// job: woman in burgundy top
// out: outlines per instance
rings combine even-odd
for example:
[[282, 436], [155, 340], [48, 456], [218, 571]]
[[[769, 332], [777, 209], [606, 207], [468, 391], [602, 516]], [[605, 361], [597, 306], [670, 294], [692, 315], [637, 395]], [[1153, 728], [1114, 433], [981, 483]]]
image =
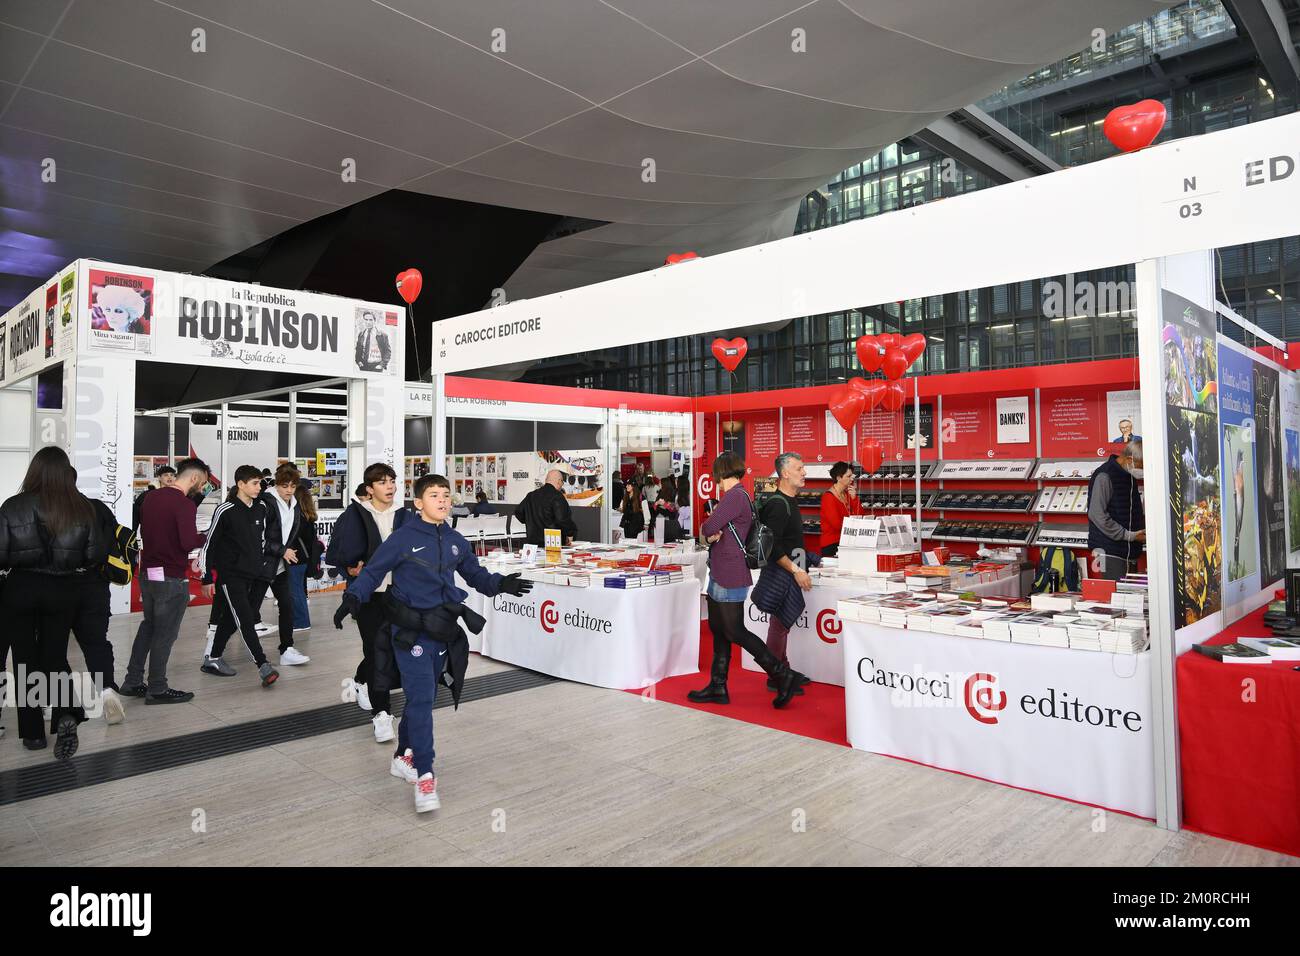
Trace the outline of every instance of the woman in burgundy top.
[[696, 703], [729, 704], [727, 681], [733, 644], [740, 644], [767, 673], [776, 686], [775, 707], [784, 707], [796, 692], [801, 676], [780, 661], [760, 638], [748, 631], [744, 617], [744, 602], [753, 580], [742, 546], [753, 524], [752, 502], [740, 482], [747, 470], [744, 461], [736, 453], [728, 452], [715, 459], [711, 470], [720, 494], [720, 501], [703, 524], [702, 532], [710, 544], [707, 598], [708, 616], [714, 651], [709, 684], [702, 690], [689, 692], [688, 698]]
[[831, 467], [830, 476], [833, 483], [832, 488], [823, 494], [820, 503], [820, 516], [821, 532], [819, 542], [819, 549], [823, 557], [834, 557], [837, 553], [842, 524], [845, 517], [864, 514], [853, 485], [855, 476], [849, 463], [841, 461]]

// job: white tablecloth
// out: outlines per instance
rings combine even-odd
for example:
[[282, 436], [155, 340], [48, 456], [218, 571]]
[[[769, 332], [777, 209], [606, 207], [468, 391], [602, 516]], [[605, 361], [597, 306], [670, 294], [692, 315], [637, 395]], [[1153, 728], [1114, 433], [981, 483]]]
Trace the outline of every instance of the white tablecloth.
[[471, 648], [489, 657], [568, 680], [616, 689], [641, 688], [668, 677], [698, 672], [699, 640], [699, 584], [690, 578], [679, 583], [629, 591], [603, 587], [579, 588], [539, 584], [521, 598], [502, 594], [490, 600], [472, 591], [465, 602], [488, 620], [480, 636], [471, 636]]
[[[844, 685], [844, 667], [839, 638], [843, 626], [835, 607], [839, 600], [858, 596], [865, 593], [861, 584], [843, 584], [817, 583], [810, 592], [804, 592], [806, 611], [789, 633], [787, 655], [793, 668], [805, 674], [815, 682]], [[983, 595], [1015, 593], [1019, 587], [1018, 579], [1008, 579], [985, 584], [970, 585], [961, 590]], [[747, 598], [745, 604], [746, 623], [750, 630], [761, 638], [766, 638], [769, 616], [760, 610]], [[742, 665], [749, 670], [761, 670], [750, 655], [742, 652]]]
[[841, 634], [848, 741], [854, 748], [905, 758], [1006, 784], [1151, 818], [1155, 812], [1151, 730], [1150, 654], [1120, 655], [989, 641], [847, 621]]

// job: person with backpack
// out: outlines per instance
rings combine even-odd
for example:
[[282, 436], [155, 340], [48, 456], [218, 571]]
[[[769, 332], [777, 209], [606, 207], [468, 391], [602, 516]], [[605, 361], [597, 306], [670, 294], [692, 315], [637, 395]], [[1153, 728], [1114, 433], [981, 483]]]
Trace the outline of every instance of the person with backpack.
[[115, 665], [113, 649], [107, 635], [111, 611], [111, 585], [130, 586], [139, 554], [136, 544], [138, 538], [135, 529], [120, 526], [113, 512], [101, 500], [93, 499], [92, 504], [109, 545], [109, 553], [95, 575], [88, 576], [84, 586], [82, 600], [72, 624], [72, 634], [81, 650], [87, 670], [102, 694], [102, 709], [107, 725], [121, 724], [125, 717], [125, 710], [114, 675]]
[[[20, 493], [0, 504], [0, 567], [10, 571], [3, 590], [4, 629], [12, 647], [15, 672], [44, 676], [51, 730], [57, 737], [53, 753], [58, 760], [68, 760], [78, 748], [77, 725], [86, 719], [84, 709], [64, 696], [71, 688], [67, 658], [67, 642], [92, 580], [107, 557], [109, 545], [102, 522], [90, 500], [76, 489], [76, 473], [63, 449], [49, 445], [35, 452], [25, 475]], [[48, 744], [40, 702], [25, 697], [18, 708], [18, 729], [26, 749], [43, 750]], [[31, 684], [16, 688], [26, 694]]]
[[262, 687], [272, 687], [280, 675], [266, 657], [256, 630], [257, 614], [253, 601], [259, 582], [266, 573], [266, 506], [260, 499], [262, 476], [260, 470], [251, 465], [241, 465], [234, 472], [236, 499], [223, 502], [216, 511], [199, 559], [204, 595], [216, 598], [219, 616], [215, 637], [204, 656], [200, 671], [216, 676], [235, 676], [236, 672], [222, 657], [229, 638], [238, 630], [258, 669]]
[[[368, 499], [354, 501], [335, 522], [325, 560], [328, 566], [342, 570], [349, 584], [357, 578], [383, 542], [413, 516], [415, 512], [395, 506], [396, 473], [388, 464], [380, 462], [369, 465], [363, 473]], [[382, 628], [382, 599], [364, 603], [354, 616], [362, 642], [362, 658], [349, 685], [359, 706], [371, 713], [375, 740], [381, 744], [395, 738], [390, 700], [391, 690], [400, 686], [400, 677], [390, 642]], [[376, 592], [385, 592], [392, 580], [387, 574], [375, 587]]]
[[[811, 589], [812, 581], [804, 566], [808, 557], [804, 547], [803, 523], [796, 495], [806, 482], [806, 472], [802, 457], [796, 453], [786, 451], [775, 459], [775, 469], [779, 480], [777, 491], [764, 502], [759, 519], [772, 531], [774, 543], [771, 557], [761, 571], [753, 593], [753, 604], [770, 616], [766, 642], [768, 649], [788, 667], [787, 646], [789, 632], [807, 607], [802, 593]], [[807, 684], [810, 679], [800, 674], [800, 684]], [[769, 689], [776, 689], [770, 681]]]
[[753, 504], [741, 482], [746, 472], [744, 460], [734, 452], [727, 452], [714, 459], [712, 472], [721, 496], [720, 501], [703, 523], [702, 532], [709, 544], [709, 576], [706, 595], [709, 627], [714, 642], [709, 684], [700, 690], [688, 692], [688, 699], [697, 703], [729, 704], [727, 681], [734, 643], [749, 652], [768, 675], [777, 692], [772, 706], [782, 709], [799, 690], [801, 676], [773, 654], [761, 639], [747, 629], [743, 605], [752, 580], [745, 544], [755, 523]]
[[[307, 664], [311, 660], [294, 647], [294, 605], [291, 590], [293, 584], [288, 571], [308, 559], [310, 547], [303, 517], [299, 510], [296, 495], [300, 474], [294, 465], [286, 463], [278, 466], [268, 490], [264, 490], [259, 497], [266, 513], [264, 569], [251, 593], [252, 606], [259, 609], [269, 589], [274, 596], [278, 614], [280, 665], [286, 666]], [[314, 539], [314, 524], [310, 536]]]
[[1088, 489], [1088, 546], [1093, 555], [1092, 567], [1101, 578], [1117, 580], [1135, 569], [1146, 539], [1144, 509], [1137, 480], [1142, 477], [1142, 441], [1135, 439], [1128, 442], [1118, 454], [1112, 454], [1091, 476]]

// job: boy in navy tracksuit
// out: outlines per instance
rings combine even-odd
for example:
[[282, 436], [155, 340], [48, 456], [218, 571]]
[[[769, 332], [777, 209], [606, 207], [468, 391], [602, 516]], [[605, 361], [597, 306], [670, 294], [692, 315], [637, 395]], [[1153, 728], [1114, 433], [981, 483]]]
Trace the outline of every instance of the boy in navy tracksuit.
[[447, 666], [453, 698], [458, 703], [469, 646], [460, 625], [461, 618], [475, 633], [483, 627], [483, 618], [462, 604], [467, 594], [454, 584], [454, 571], [484, 596], [527, 594], [533, 585], [516, 574], [505, 576], [488, 572], [479, 565], [467, 540], [446, 521], [451, 508], [450, 484], [445, 477], [429, 474], [416, 481], [413, 503], [419, 518], [402, 524], [376, 551], [347, 590], [334, 620], [338, 629], [349, 614], [354, 616], [389, 572], [393, 575], [383, 610], [406, 697], [391, 773], [414, 783], [417, 813], [439, 808], [433, 771], [434, 747], [432, 711], [440, 678]]

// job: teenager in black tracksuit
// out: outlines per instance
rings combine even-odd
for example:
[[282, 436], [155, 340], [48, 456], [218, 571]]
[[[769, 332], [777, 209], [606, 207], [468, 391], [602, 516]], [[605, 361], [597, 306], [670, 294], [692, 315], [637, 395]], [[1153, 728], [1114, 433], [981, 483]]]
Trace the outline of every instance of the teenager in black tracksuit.
[[[255, 629], [257, 615], [252, 599], [259, 581], [265, 574], [266, 507], [259, 499], [261, 492], [261, 472], [252, 466], [237, 467], [234, 475], [237, 497], [218, 506], [199, 558], [205, 593], [213, 596], [218, 605], [218, 623], [212, 646], [205, 656], [201, 671], [219, 676], [234, 676], [235, 670], [221, 658], [231, 634], [238, 630], [258, 667], [263, 686], [271, 686], [279, 676], [266, 657]], [[217, 574], [217, 584], [213, 595], [213, 571]]]
[[[294, 606], [289, 566], [309, 559], [310, 549], [303, 519], [294, 494], [300, 475], [294, 466], [286, 463], [277, 467], [272, 488], [261, 493], [259, 500], [265, 509], [264, 572], [253, 591], [252, 602], [255, 609], [260, 609], [268, 589], [274, 595], [278, 614], [279, 650], [282, 665], [307, 663], [309, 659], [299, 653], [287, 653], [293, 648]], [[285, 524], [286, 512], [288, 516], [288, 528]]]

